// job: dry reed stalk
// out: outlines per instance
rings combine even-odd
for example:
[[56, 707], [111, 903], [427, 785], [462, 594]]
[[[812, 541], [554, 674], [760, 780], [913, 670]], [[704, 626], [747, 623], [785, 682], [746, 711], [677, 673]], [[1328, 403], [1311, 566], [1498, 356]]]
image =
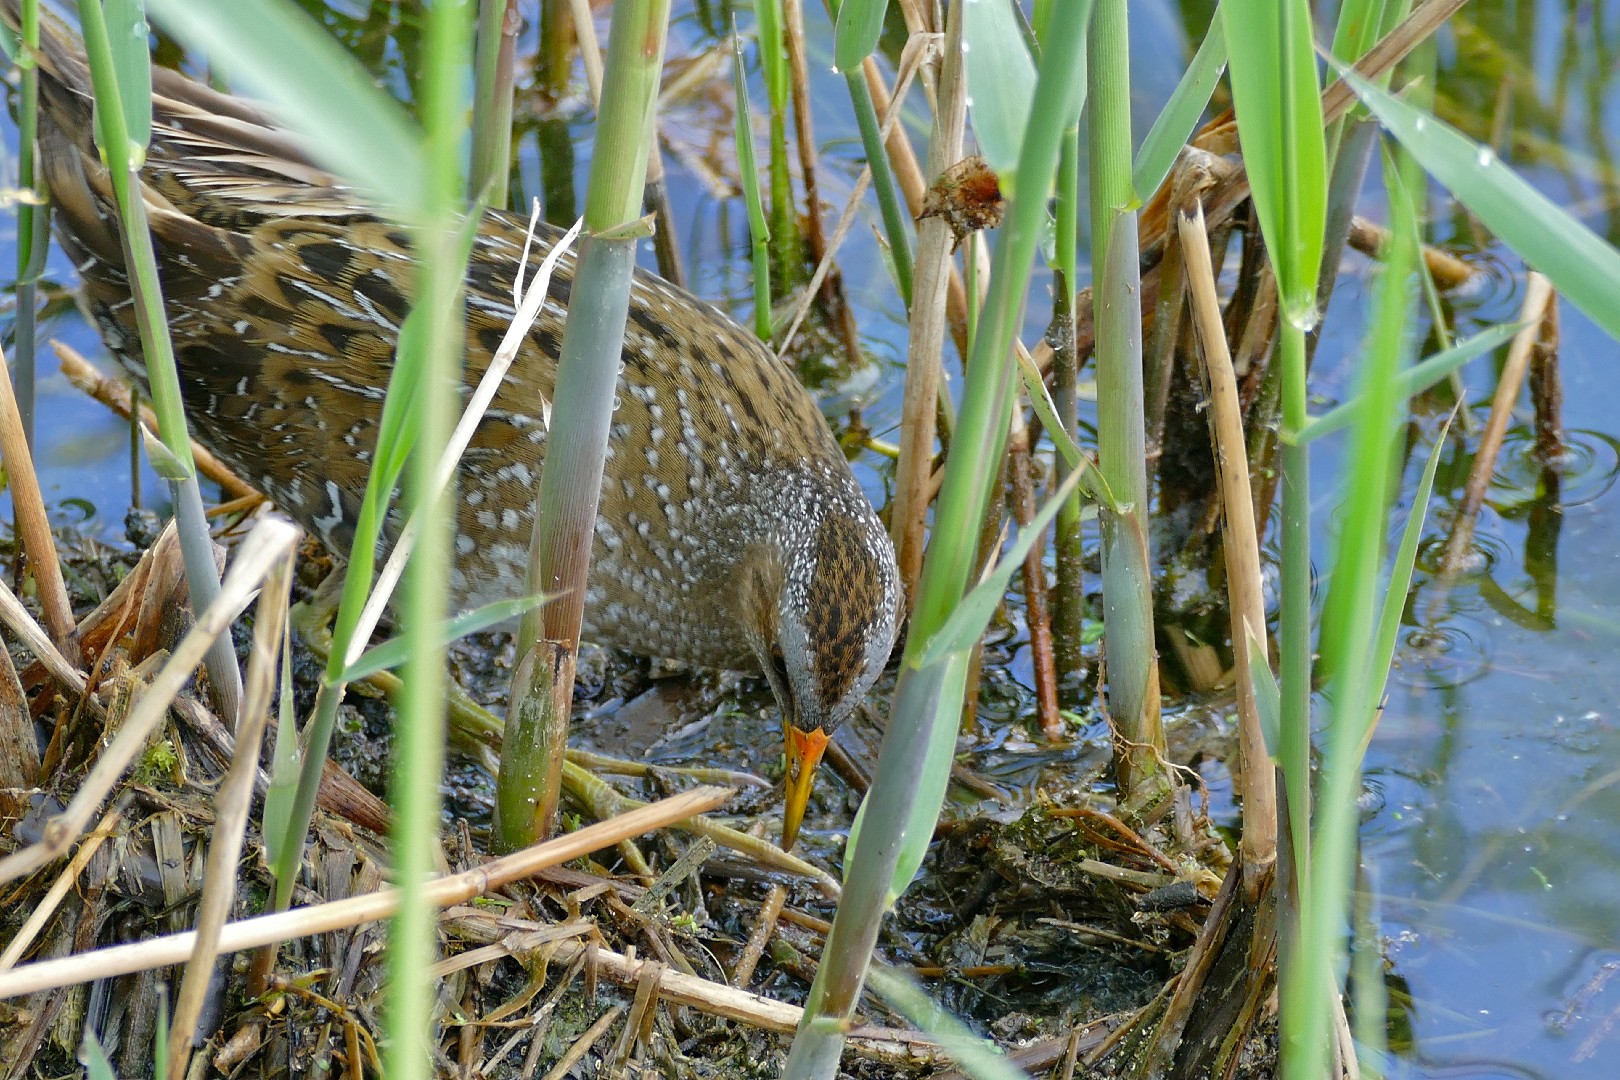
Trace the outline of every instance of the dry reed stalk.
[[771, 885], [762, 904], [758, 920], [754, 925], [744, 948], [733, 970], [732, 981], [739, 989], [746, 989], [753, 977], [757, 965], [782, 913], [786, 897], [786, 889], [780, 885]]
[[36, 901], [27, 919], [0, 956], [0, 973], [12, 969], [44, 927], [68, 892], [76, 886], [79, 876], [103, 842], [114, 835], [122, 822], [122, 816], [118, 810], [110, 810], [75, 853], [42, 898]]
[[[662, 828], [722, 805], [733, 793], [726, 789], [699, 787], [533, 847], [491, 861], [476, 869], [431, 880], [421, 888], [429, 904], [439, 908], [460, 903], [549, 868], [615, 844], [620, 840]], [[184, 962], [194, 947], [195, 933], [185, 932], [33, 964], [0, 974], [0, 999]], [[387, 890], [229, 923], [222, 928], [218, 951], [223, 954], [354, 927], [391, 917], [400, 902], [399, 890]]]
[[1259, 546], [1252, 500], [1243, 419], [1237, 384], [1225, 336], [1202, 209], [1196, 202], [1192, 212], [1178, 212], [1178, 228], [1195, 325], [1200, 342], [1210, 395], [1210, 421], [1225, 518], [1224, 549], [1227, 570], [1238, 705], [1244, 822], [1242, 839], [1245, 893], [1250, 904], [1258, 899], [1258, 887], [1276, 860], [1277, 812], [1275, 775], [1266, 749], [1251, 671], [1251, 650], [1258, 646], [1257, 662], [1266, 662], [1267, 634]]
[[660, 1000], [659, 987], [662, 973], [665, 969], [660, 963], [643, 964], [636, 984], [636, 992], [622, 1033], [604, 1080], [622, 1080], [631, 1056], [639, 1046], [644, 1045], [651, 1033], [656, 1016], [656, 1007]]
[[624, 1011], [623, 1005], [615, 1005], [595, 1021], [573, 1044], [570, 1048], [545, 1075], [544, 1080], [562, 1080], [606, 1032]]
[[[908, 605], [912, 602], [922, 565], [927, 509], [932, 497], [929, 475], [934, 456], [937, 414], [943, 380], [943, 355], [950, 279], [955, 272], [953, 231], [943, 216], [929, 216], [918, 223], [918, 240], [902, 409], [900, 453], [895, 469], [894, 498], [890, 524], [900, 575]], [[962, 157], [966, 116], [965, 72], [961, 52], [961, 0], [953, 0], [940, 70], [938, 99], [927, 165], [928, 176], [935, 182]]]
[[1441, 560], [1442, 575], [1449, 578], [1461, 571], [1472, 541], [1476, 522], [1510, 422], [1513, 409], [1523, 385], [1545, 313], [1556, 301], [1551, 284], [1543, 275], [1533, 271], [1528, 275], [1526, 294], [1518, 319], [1529, 324], [1514, 337], [1493, 397], [1490, 411]]
[[[1425, 265], [1437, 288], [1446, 293], [1466, 285], [1474, 278], [1477, 272], [1473, 265], [1455, 255], [1426, 243], [1422, 249]], [[1368, 257], [1381, 260], [1385, 257], [1392, 235], [1390, 229], [1358, 216], [1352, 216], [1347, 239], [1349, 246]]]
[[170, 1029], [168, 1080], [184, 1080], [190, 1060], [196, 1026], [201, 1016], [218, 954], [219, 935], [235, 901], [238, 868], [259, 771], [260, 748], [269, 717], [270, 702], [276, 686], [277, 664], [287, 620], [298, 536], [297, 532], [270, 570], [256, 606], [253, 649], [246, 672], [244, 705], [236, 732], [235, 751], [216, 795], [216, 819], [210, 838], [202, 895], [196, 917], [195, 945], [183, 975]]
[[53, 641], [71, 662], [78, 662], [75, 624], [32, 455], [4, 353], [0, 350], [0, 454], [6, 466], [18, 533], [33, 570], [45, 625]]
[[84, 674], [58, 650], [55, 644], [5, 582], [0, 579], [0, 622], [15, 635], [19, 642], [32, 652], [40, 664], [59, 685], [76, 697], [82, 697], [88, 685]]

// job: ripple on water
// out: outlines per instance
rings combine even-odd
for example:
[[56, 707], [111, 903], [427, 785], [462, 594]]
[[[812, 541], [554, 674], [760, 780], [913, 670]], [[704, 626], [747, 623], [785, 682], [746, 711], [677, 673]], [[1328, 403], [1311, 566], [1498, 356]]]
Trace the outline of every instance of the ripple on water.
[[1471, 683], [1491, 670], [1491, 646], [1488, 628], [1468, 613], [1456, 613], [1440, 625], [1405, 627], [1397, 643], [1393, 677], [1403, 685], [1431, 689], [1451, 689]]
[[[1476, 529], [1470, 541], [1469, 548], [1463, 559], [1460, 569], [1464, 575], [1486, 575], [1499, 565], [1513, 565], [1514, 551], [1505, 539], [1487, 530]], [[1443, 534], [1427, 536], [1420, 544], [1415, 563], [1417, 570], [1430, 578], [1441, 577], [1448, 536]]]
[[1549, 497], [1547, 489], [1549, 463], [1557, 485], [1556, 503], [1565, 508], [1588, 504], [1608, 493], [1620, 475], [1620, 440], [1603, 432], [1576, 429], [1565, 432], [1563, 452], [1552, 462], [1544, 462], [1537, 450], [1533, 428], [1518, 424], [1506, 434], [1501, 455], [1491, 481], [1490, 502], [1504, 517], [1514, 518], [1522, 516], [1536, 503]]

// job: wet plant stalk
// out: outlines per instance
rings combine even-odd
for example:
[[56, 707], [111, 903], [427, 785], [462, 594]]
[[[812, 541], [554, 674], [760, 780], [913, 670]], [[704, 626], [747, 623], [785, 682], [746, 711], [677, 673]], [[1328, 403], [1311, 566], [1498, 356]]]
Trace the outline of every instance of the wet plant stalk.
[[1129, 103], [1128, 35], [1124, 0], [1097, 0], [1089, 42], [1090, 164], [1093, 268], [1100, 274], [1095, 314], [1099, 465], [1119, 508], [1102, 508], [1099, 519], [1102, 544], [1105, 650], [1108, 668], [1108, 703], [1113, 722], [1125, 738], [1115, 748], [1116, 771], [1123, 801], [1137, 808], [1157, 801], [1164, 747], [1155, 647], [1147, 521], [1148, 503], [1142, 369], [1139, 260], [1137, 249], [1137, 213], [1123, 209], [1134, 200]]
[[798, 217], [794, 209], [792, 184], [788, 158], [787, 121], [791, 83], [788, 56], [785, 45], [783, 0], [757, 0], [755, 5], [760, 63], [768, 102], [769, 124], [770, 237], [775, 271], [786, 288], [803, 273]]
[[[96, 99], [96, 137], [108, 169], [120, 213], [125, 256], [153, 402], [162, 440], [180, 474], [171, 478], [178, 531], [193, 610], [201, 613], [219, 593], [219, 578], [193, 459], [153, 246], [140, 189], [139, 170], [150, 128], [150, 100], [123, 103], [101, 1], [81, 5], [80, 16]], [[213, 643], [205, 659], [214, 705], [226, 723], [234, 725], [241, 699], [241, 676], [228, 633]], [[138, 129], [132, 132], [129, 119], [136, 119]]]
[[784, 1075], [789, 1080], [819, 1080], [836, 1074], [847, 1024], [857, 1005], [881, 921], [893, 899], [903, 846], [924, 841], [932, 826], [912, 819], [927, 764], [949, 764], [961, 701], [966, 650], [948, 651], [924, 664], [930, 645], [964, 595], [977, 562], [979, 532], [1003, 456], [1019, 376], [1009, 358], [1044, 221], [1046, 180], [1057, 167], [1062, 133], [1074, 119], [1067, 113], [1080, 94], [1080, 64], [1088, 20], [1078, 15], [1055, 28], [1040, 65], [1032, 111], [1019, 160], [1023, 197], [1015, 196], [997, 240], [991, 290], [969, 363], [962, 410], [945, 471], [933, 539], [926, 557], [889, 726], [880, 751], [872, 787], [861, 813], [861, 832], [850, 856], [845, 887]]
[[571, 9], [571, 0], [540, 0], [539, 18], [540, 22], [540, 47], [536, 67], [536, 81], [547, 97], [553, 100], [559, 99], [567, 92], [571, 71], [571, 59], [576, 36]]
[[595, 154], [592, 162], [585, 215], [587, 234], [577, 263], [574, 296], [598, 299], [598, 303], [570, 308], [560, 359], [548, 451], [538, 494], [527, 591], [559, 598], [523, 619], [497, 789], [497, 843], [510, 850], [546, 836], [554, 824], [571, 709], [574, 660], [583, 614], [584, 594], [638, 237], [626, 226], [636, 221], [645, 179], [669, 10], [669, 0], [634, 0], [614, 6]]

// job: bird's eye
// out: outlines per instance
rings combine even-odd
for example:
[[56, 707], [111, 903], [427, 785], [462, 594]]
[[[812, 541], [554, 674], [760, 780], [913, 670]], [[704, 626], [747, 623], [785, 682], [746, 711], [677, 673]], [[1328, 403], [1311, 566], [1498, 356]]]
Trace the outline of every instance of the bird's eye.
[[770, 658], [771, 667], [776, 675], [785, 679], [787, 675], [787, 666], [782, 652], [779, 648], [772, 650]]

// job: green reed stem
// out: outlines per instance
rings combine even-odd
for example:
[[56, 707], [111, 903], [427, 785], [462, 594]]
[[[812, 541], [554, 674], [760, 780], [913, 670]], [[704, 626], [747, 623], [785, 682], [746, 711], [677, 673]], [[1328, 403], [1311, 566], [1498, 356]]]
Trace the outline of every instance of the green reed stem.
[[437, 954], [435, 915], [419, 888], [434, 872], [439, 847], [440, 789], [444, 768], [446, 670], [444, 644], [439, 629], [448, 606], [454, 488], [436, 492], [435, 472], [448, 440], [462, 383], [464, 253], [459, 242], [467, 194], [460, 151], [468, 104], [464, 82], [471, 44], [468, 0], [440, 0], [426, 14], [420, 106], [424, 150], [423, 207], [413, 230], [416, 282], [413, 312], [420, 320], [420, 334], [401, 337], [401, 350], [415, 353], [406, 360], [420, 371], [420, 400], [407, 490], [419, 527], [417, 545], [405, 571], [400, 608], [408, 656], [403, 674], [407, 691], [396, 703], [399, 720], [390, 802], [394, 814], [391, 851], [402, 901], [390, 929], [387, 1074], [397, 1080], [425, 1080], [434, 1074], [436, 1038], [433, 966]]
[[770, 236], [773, 260], [785, 288], [802, 275], [802, 242], [795, 208], [788, 152], [787, 120], [791, 82], [784, 32], [785, 22], [781, 0], [756, 0], [754, 5], [761, 67], [769, 111]]
[[[912, 299], [912, 256], [907, 225], [909, 217], [902, 204], [883, 141], [874, 103], [861, 64], [844, 72], [872, 176], [872, 186], [877, 197], [900, 293], [908, 310]], [[900, 108], [900, 101], [895, 101], [891, 107]]]
[[516, 37], [522, 21], [518, 0], [479, 0], [476, 42], [470, 189], [491, 207], [508, 208], [508, 187], [510, 171]]
[[[197, 478], [152, 239], [140, 190], [139, 170], [145, 155], [145, 140], [133, 141], [130, 130], [150, 131], [150, 100], [124, 102], [101, 0], [81, 4], [80, 16], [96, 99], [96, 138], [108, 170], [120, 212], [123, 244], [149, 385], [163, 443], [181, 474], [171, 477], [177, 524], [193, 610], [203, 612], [219, 593], [219, 578]], [[222, 634], [210, 647], [205, 662], [216, 707], [228, 724], [234, 724], [241, 703], [242, 681], [229, 634]], [[131, 62], [150, 63], [143, 49]]]
[[[735, 136], [739, 170], [750, 230], [754, 284], [754, 324], [757, 337], [768, 343], [771, 338], [771, 270], [768, 245], [771, 239], [771, 231], [766, 219], [757, 167], [750, 107], [741, 40], [733, 23], [732, 33]], [[773, 144], [773, 161], [777, 149]]]
[[1116, 771], [1123, 798], [1134, 807], [1154, 802], [1161, 786], [1164, 748], [1152, 605], [1152, 570], [1148, 548], [1148, 507], [1136, 212], [1126, 209], [1134, 202], [1126, 0], [1097, 0], [1088, 46], [1090, 71], [1088, 80], [1093, 268], [1096, 279], [1095, 351], [1097, 376], [1099, 465], [1120, 509], [1101, 508], [1099, 520], [1102, 548], [1105, 639], [1110, 714], [1125, 739], [1115, 749]]
[[547, 452], [539, 489], [526, 593], [545, 593], [558, 599], [524, 617], [518, 636], [519, 663], [514, 675], [497, 787], [496, 842], [510, 849], [545, 837], [553, 826], [561, 785], [572, 694], [574, 656], [582, 624], [585, 587], [629, 302], [637, 235], [628, 225], [637, 221], [649, 157], [669, 12], [669, 0], [621, 0], [613, 9], [595, 151], [589, 177], [585, 219], [587, 234], [577, 260], [573, 296], [596, 301], [571, 305], [561, 351]]

